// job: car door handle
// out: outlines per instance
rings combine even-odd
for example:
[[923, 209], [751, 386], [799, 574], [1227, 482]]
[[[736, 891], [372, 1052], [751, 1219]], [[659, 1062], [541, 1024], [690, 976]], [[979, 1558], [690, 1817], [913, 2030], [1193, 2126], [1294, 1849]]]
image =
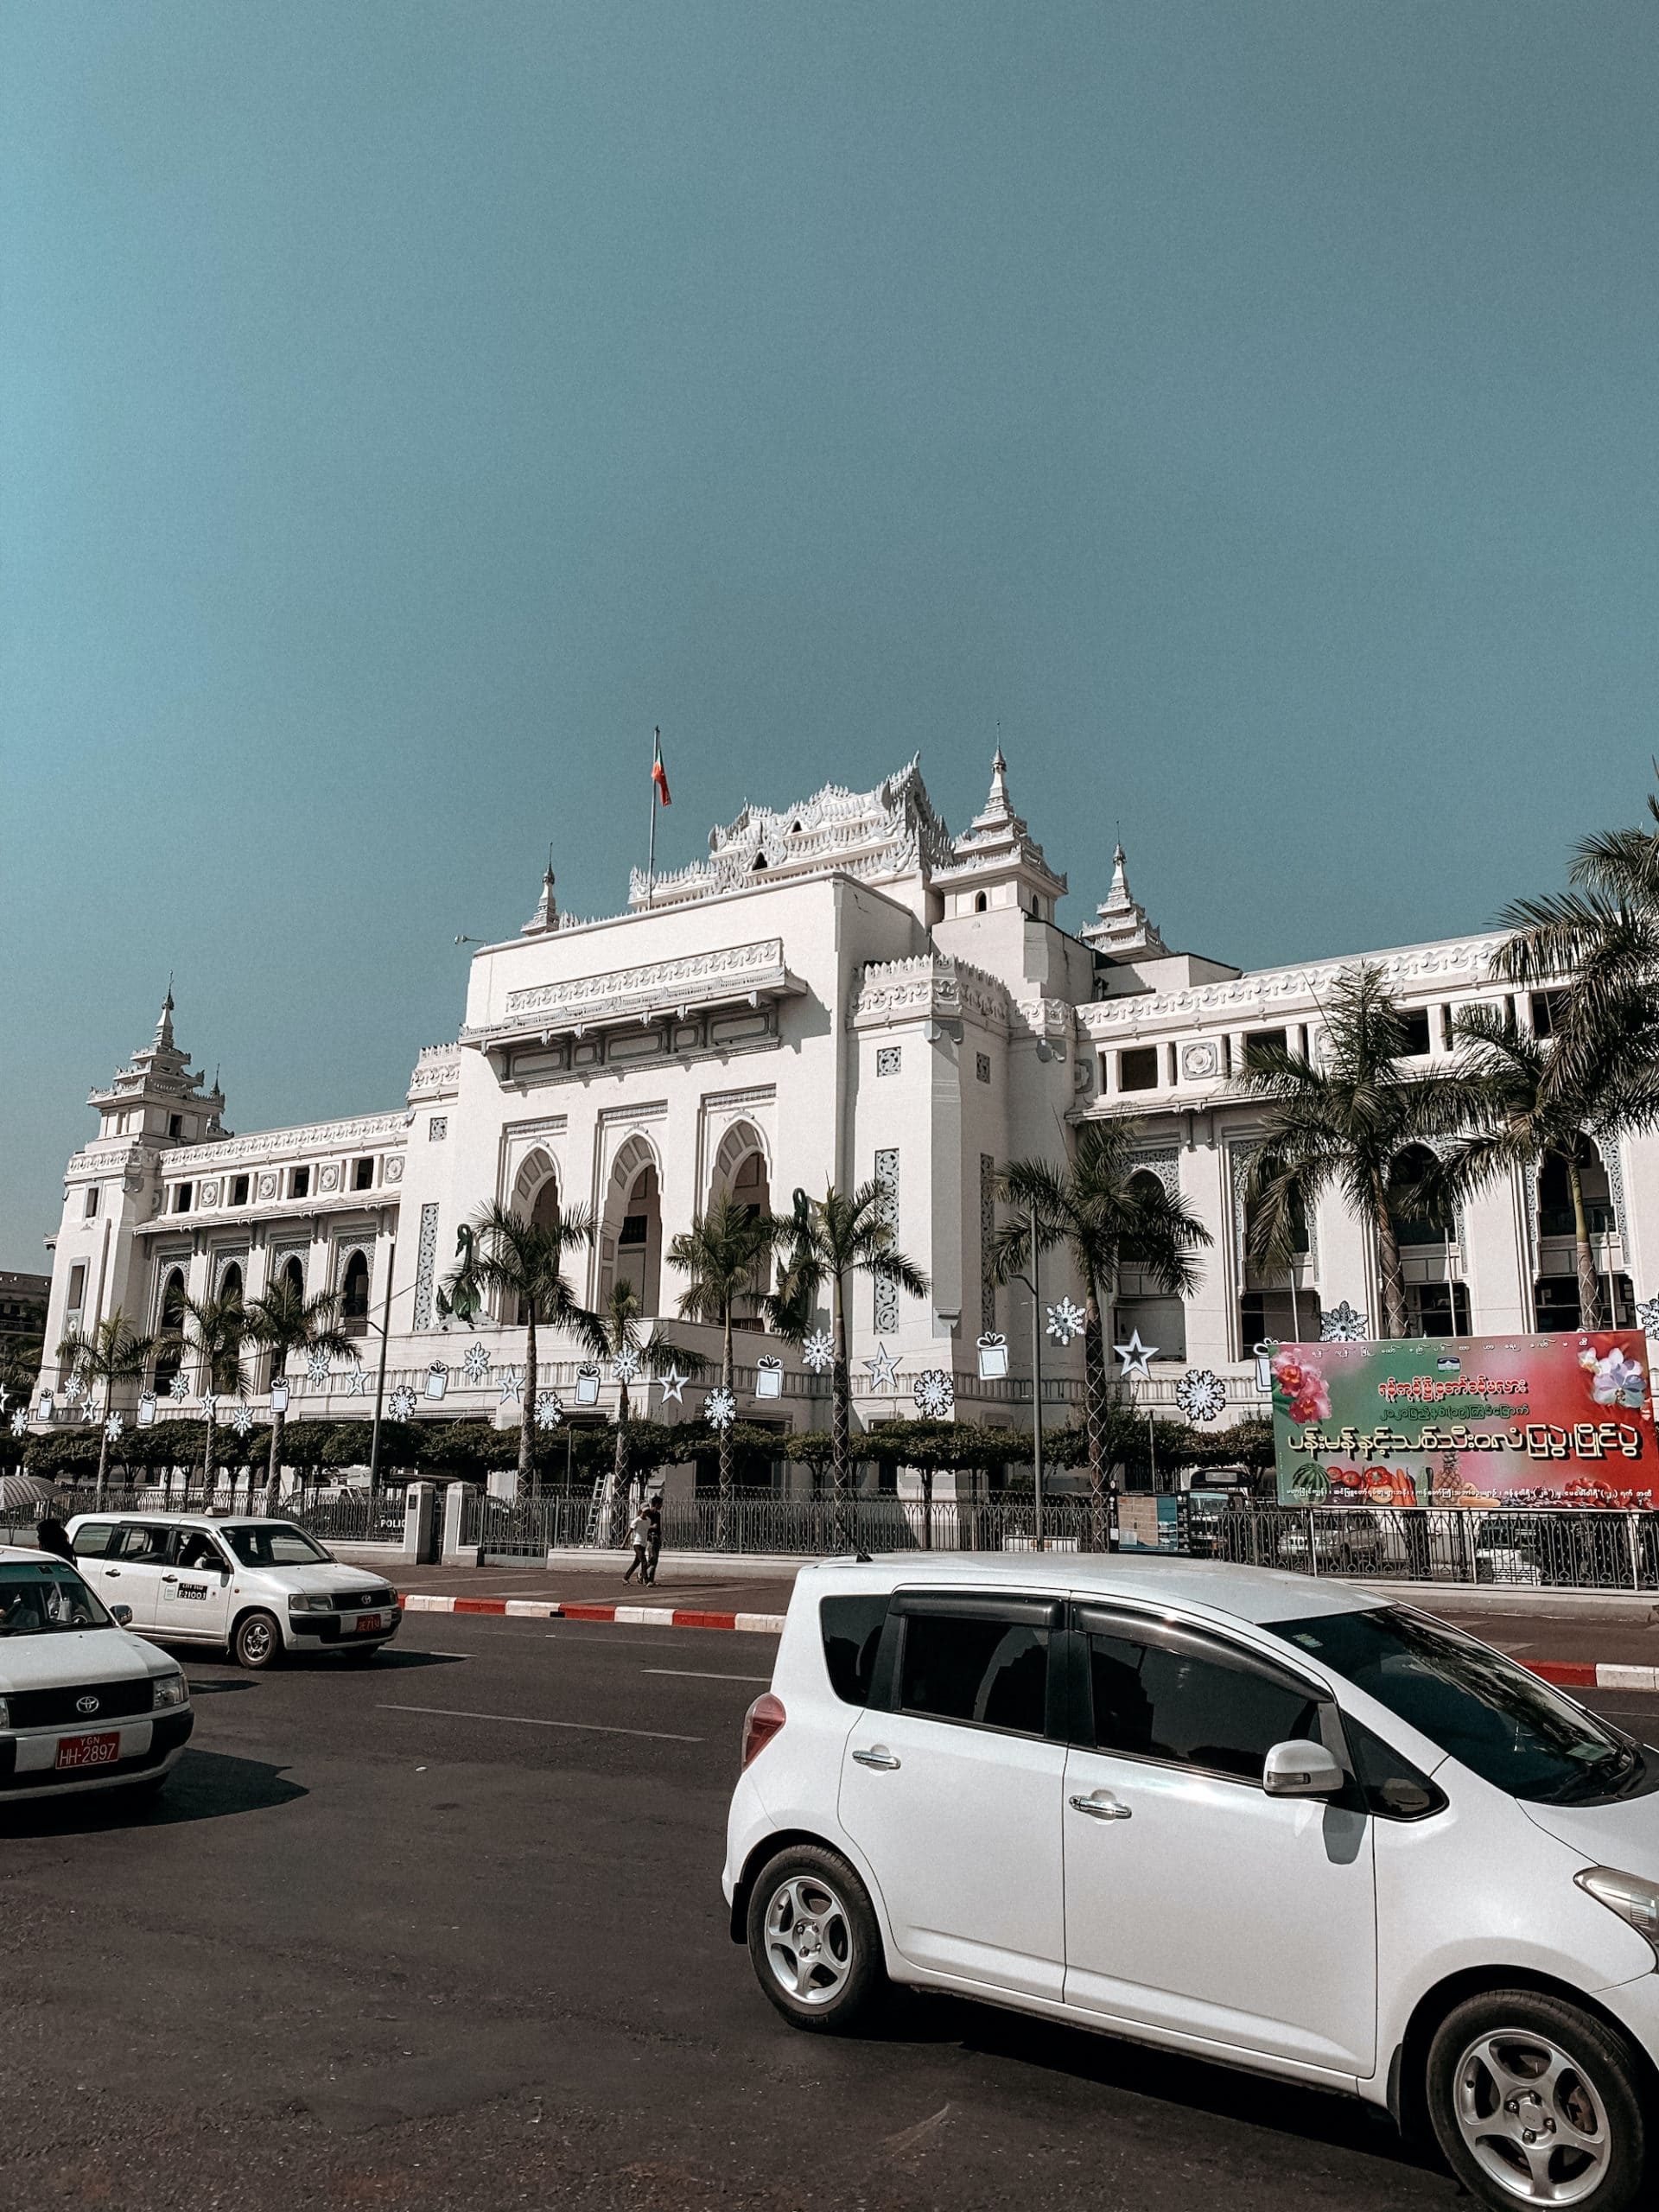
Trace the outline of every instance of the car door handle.
[[118, 1579], [120, 1573], [119, 1568], [109, 1567], [105, 1570], [106, 1579]]
[[1069, 1802], [1073, 1809], [1095, 1818], [1110, 1820], [1127, 1820], [1132, 1817], [1132, 1808], [1118, 1801], [1109, 1793], [1102, 1792], [1089, 1796], [1072, 1796]]
[[878, 1745], [865, 1749], [855, 1749], [851, 1755], [855, 1762], [868, 1768], [880, 1770], [898, 1770], [901, 1764], [899, 1758], [887, 1751], [885, 1746]]
[[168, 1572], [162, 1577], [164, 1583], [176, 1583], [178, 1580], [176, 1573]]

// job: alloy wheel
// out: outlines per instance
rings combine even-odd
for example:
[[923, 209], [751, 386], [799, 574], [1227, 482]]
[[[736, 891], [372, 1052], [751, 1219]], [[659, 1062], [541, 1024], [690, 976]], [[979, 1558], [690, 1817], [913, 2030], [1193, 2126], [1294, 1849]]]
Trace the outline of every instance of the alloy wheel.
[[818, 1877], [797, 1875], [782, 1882], [769, 1899], [764, 1920], [765, 1951], [770, 1968], [782, 1989], [798, 2003], [817, 2008], [830, 2005], [844, 1990], [854, 1965], [854, 1936], [846, 1906], [834, 1890]]
[[1567, 2207], [1585, 2201], [1606, 2177], [1613, 2147], [1605, 2102], [1580, 2063], [1536, 2031], [1516, 2028], [1484, 2032], [1465, 2049], [1454, 2075], [1453, 2108], [1457, 2125], [1470, 2153], [1496, 2186], [1522, 2203]]

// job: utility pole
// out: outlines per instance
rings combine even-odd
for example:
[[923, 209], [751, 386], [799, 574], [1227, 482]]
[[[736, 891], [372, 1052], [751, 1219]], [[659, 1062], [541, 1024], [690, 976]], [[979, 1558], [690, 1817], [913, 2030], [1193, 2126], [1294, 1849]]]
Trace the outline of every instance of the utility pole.
[[378, 1359], [369, 1472], [369, 1487], [371, 1501], [378, 1496], [378, 1476], [389, 1337], [389, 1329], [397, 1242], [394, 1236], [389, 1242]]
[[1032, 1297], [1033, 1397], [1033, 1500], [1034, 1510], [1033, 1536], [1035, 1549], [1045, 1548], [1041, 1391], [1042, 1382], [1042, 1320], [1039, 1280], [1039, 1252], [1036, 1210], [1033, 1203], [1029, 1212], [1031, 1247], [1031, 1275], [1027, 1279]]

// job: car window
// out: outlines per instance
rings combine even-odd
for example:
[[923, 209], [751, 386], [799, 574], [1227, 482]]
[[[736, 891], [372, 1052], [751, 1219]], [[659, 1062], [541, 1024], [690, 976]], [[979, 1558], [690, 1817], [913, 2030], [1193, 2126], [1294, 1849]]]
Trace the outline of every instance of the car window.
[[111, 1617], [74, 1569], [66, 1563], [0, 1562], [0, 1638], [111, 1626]]
[[980, 1615], [961, 1616], [938, 1611], [913, 1614], [906, 1619], [899, 1701], [903, 1710], [931, 1717], [1039, 1736], [1045, 1732], [1049, 1632], [1046, 1627]]
[[105, 1522], [87, 1523], [77, 1529], [73, 1535], [72, 1547], [77, 1557], [103, 1557], [110, 1551], [118, 1524]]
[[211, 1536], [205, 1531], [188, 1529], [175, 1531], [172, 1555], [173, 1564], [182, 1568], [202, 1568], [217, 1571], [228, 1564]]
[[1345, 1713], [1342, 1721], [1357, 1784], [1366, 1809], [1378, 1817], [1402, 1821], [1418, 1820], [1445, 1808], [1447, 1800], [1436, 1785], [1416, 1767], [1353, 1716]]
[[122, 1529], [118, 1555], [123, 1560], [136, 1563], [162, 1563], [167, 1556], [173, 1531], [165, 1524], [127, 1524]]
[[275, 1522], [228, 1525], [222, 1532], [239, 1563], [250, 1568], [327, 1563], [332, 1556], [300, 1528], [286, 1522]]
[[826, 1597], [820, 1603], [820, 1624], [827, 1669], [835, 1694], [844, 1701], [862, 1707], [869, 1703], [876, 1656], [890, 1604], [889, 1592], [874, 1592]]
[[1143, 1626], [1126, 1621], [1106, 1632], [1093, 1627], [1088, 1639], [1095, 1746], [1102, 1751], [1168, 1762], [1259, 1783], [1268, 1749], [1290, 1738], [1320, 1740], [1319, 1700], [1300, 1687], [1203, 1636], [1150, 1623]]

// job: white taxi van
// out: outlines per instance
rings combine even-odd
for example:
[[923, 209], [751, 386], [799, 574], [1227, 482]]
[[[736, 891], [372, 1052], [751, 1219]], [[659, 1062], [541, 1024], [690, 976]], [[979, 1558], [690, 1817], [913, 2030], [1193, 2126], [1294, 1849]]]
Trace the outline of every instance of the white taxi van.
[[0, 1805], [69, 1792], [158, 1786], [178, 1762], [194, 1724], [185, 1678], [175, 1661], [128, 1630], [124, 1606], [106, 1607], [72, 1564], [35, 1550], [0, 1546]]
[[132, 1627], [159, 1642], [223, 1646], [243, 1668], [264, 1670], [295, 1650], [339, 1650], [361, 1656], [378, 1651], [400, 1626], [398, 1595], [378, 1573], [340, 1563], [305, 1530], [282, 1518], [143, 1511], [79, 1515], [67, 1524], [76, 1565], [107, 1604], [130, 1608]]

